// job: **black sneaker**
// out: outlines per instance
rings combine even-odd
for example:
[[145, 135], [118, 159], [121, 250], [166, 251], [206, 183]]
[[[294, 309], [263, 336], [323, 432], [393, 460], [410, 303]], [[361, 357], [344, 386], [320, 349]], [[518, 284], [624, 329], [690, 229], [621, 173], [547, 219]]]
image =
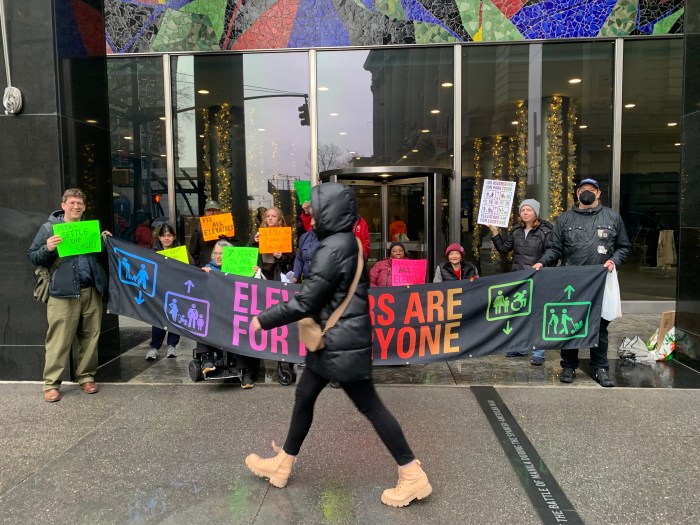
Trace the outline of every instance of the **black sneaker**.
[[613, 381], [609, 376], [607, 370], [602, 368], [598, 368], [595, 372], [593, 376], [594, 380], [604, 387], [614, 387], [615, 385]]
[[241, 383], [241, 388], [246, 389], [250, 389], [254, 387], [254, 382], [250, 373], [246, 371], [245, 371], [242, 376]]
[[576, 376], [575, 369], [571, 368], [564, 368], [559, 377], [560, 382], [565, 383], [573, 383], [575, 376]]

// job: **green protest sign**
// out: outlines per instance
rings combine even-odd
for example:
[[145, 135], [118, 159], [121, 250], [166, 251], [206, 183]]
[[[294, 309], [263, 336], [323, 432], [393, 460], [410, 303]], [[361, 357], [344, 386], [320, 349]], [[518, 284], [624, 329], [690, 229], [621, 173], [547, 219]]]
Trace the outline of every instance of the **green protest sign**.
[[254, 275], [253, 267], [257, 265], [258, 261], [258, 249], [253, 247], [223, 247], [222, 266], [222, 272], [249, 277]]
[[189, 265], [189, 260], [187, 250], [185, 246], [180, 246], [164, 250], [156, 252], [164, 256], [184, 263]]
[[302, 204], [306, 201], [310, 202], [311, 186], [309, 181], [294, 181], [294, 187], [298, 197], [300, 203]]
[[62, 238], [62, 242], [57, 245], [59, 257], [63, 257], [91, 253], [100, 252], [102, 248], [99, 221], [96, 220], [59, 223], [53, 225], [53, 232]]

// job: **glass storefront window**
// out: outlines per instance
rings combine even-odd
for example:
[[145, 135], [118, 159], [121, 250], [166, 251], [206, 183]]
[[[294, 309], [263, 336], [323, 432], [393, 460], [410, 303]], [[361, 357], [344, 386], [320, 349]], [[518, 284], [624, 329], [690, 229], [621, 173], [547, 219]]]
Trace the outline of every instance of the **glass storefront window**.
[[450, 46], [429, 48], [325, 51], [317, 53], [318, 115], [318, 149], [319, 171], [350, 167], [373, 166], [415, 166], [452, 167], [453, 129], [453, 50]]
[[613, 46], [611, 42], [569, 43], [484, 46], [468, 46], [463, 49], [462, 122], [462, 242], [484, 276], [510, 269], [510, 257], [501, 255], [492, 248], [488, 227], [477, 224], [479, 202], [484, 179], [510, 180], [517, 183], [511, 222], [517, 219], [517, 206], [524, 198], [536, 198], [541, 204], [540, 218], [554, 222], [557, 216], [573, 206], [573, 184], [580, 178], [595, 177], [602, 183], [605, 203], [609, 203], [609, 177], [612, 156]]
[[276, 206], [282, 209], [288, 224], [294, 227], [300, 208], [294, 189], [294, 181], [310, 181], [310, 136], [308, 124], [302, 122], [299, 108], [308, 101], [309, 85], [308, 59], [306, 53], [267, 53], [218, 56], [185, 56], [172, 58], [173, 100], [176, 122], [174, 126], [176, 150], [175, 161], [178, 217], [184, 228], [184, 237], [187, 242], [207, 201], [212, 198], [219, 203], [221, 211], [233, 213], [237, 241], [245, 245], [257, 228], [265, 208]]
[[111, 141], [114, 222], [112, 232], [117, 236], [150, 248], [150, 229], [152, 222], [163, 214], [161, 195], [167, 192], [165, 133], [164, 85], [162, 61], [160, 57], [115, 58], [107, 61]]
[[683, 61], [683, 39], [640, 40], [625, 41], [624, 50], [622, 143], [620, 193], [620, 212], [625, 222], [632, 247], [629, 258], [620, 269], [622, 299], [629, 300], [674, 300], [676, 295], [676, 259], [679, 228], [679, 177], [680, 167]]

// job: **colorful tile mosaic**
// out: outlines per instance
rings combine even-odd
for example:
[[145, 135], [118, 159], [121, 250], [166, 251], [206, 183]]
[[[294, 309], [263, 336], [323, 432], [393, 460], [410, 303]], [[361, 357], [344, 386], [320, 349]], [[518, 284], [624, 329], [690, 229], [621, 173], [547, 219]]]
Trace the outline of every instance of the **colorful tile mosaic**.
[[448, 43], [475, 41], [505, 42], [538, 39], [588, 38], [618, 36], [680, 34], [683, 30], [684, 0], [305, 0], [105, 0], [105, 22], [107, 50], [112, 53], [330, 47], [374, 45]]

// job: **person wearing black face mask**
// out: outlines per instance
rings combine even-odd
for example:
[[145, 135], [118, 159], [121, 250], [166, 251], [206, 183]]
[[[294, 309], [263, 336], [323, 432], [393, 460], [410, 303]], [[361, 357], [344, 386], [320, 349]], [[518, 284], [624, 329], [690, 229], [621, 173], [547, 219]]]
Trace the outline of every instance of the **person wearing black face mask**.
[[[609, 272], [623, 262], [630, 250], [630, 243], [621, 216], [616, 212], [600, 203], [600, 187], [596, 179], [582, 179], [577, 185], [576, 193], [579, 203], [572, 209], [559, 216], [552, 232], [545, 252], [533, 268], [539, 269], [545, 266], [555, 266], [560, 259], [562, 266], [573, 266], [603, 264]], [[602, 387], [615, 387], [614, 383], [608, 374], [608, 320], [600, 319], [599, 345], [590, 349], [591, 367], [594, 371], [594, 378]], [[561, 349], [562, 371], [559, 378], [562, 383], [572, 383], [576, 375], [575, 371], [579, 364], [578, 349]]]

